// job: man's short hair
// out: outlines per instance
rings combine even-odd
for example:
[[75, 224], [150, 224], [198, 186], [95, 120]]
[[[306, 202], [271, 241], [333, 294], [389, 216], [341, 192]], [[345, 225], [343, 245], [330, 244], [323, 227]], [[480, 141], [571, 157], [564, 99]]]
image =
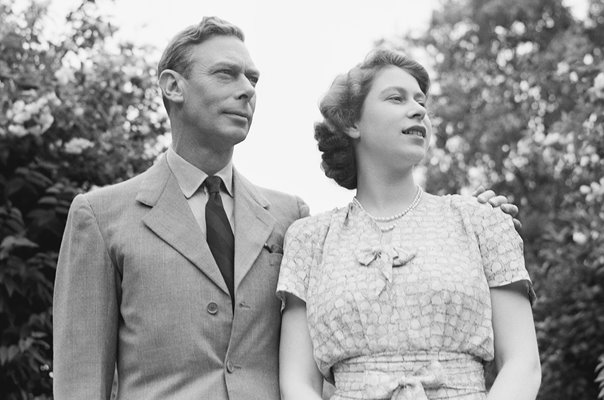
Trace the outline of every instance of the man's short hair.
[[[170, 42], [164, 51], [158, 64], [157, 73], [158, 79], [164, 69], [170, 69], [179, 73], [188, 79], [191, 68], [191, 48], [215, 36], [232, 36], [244, 41], [245, 39], [243, 31], [235, 25], [229, 22], [214, 16], [210, 17], [204, 17], [200, 23], [196, 25], [191, 25], [176, 35]], [[162, 95], [165, 108], [169, 110], [168, 100]]]

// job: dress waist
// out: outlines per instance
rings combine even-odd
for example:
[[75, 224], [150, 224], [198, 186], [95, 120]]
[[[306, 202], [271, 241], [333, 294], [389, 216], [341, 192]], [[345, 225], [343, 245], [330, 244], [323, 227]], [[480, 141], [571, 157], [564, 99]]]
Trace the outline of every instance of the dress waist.
[[480, 359], [468, 354], [449, 352], [414, 352], [402, 354], [379, 354], [367, 356], [360, 356], [341, 361], [333, 367], [336, 391], [332, 400], [347, 399], [444, 399], [456, 396], [470, 396], [459, 398], [470, 399], [485, 399], [484, 368]]

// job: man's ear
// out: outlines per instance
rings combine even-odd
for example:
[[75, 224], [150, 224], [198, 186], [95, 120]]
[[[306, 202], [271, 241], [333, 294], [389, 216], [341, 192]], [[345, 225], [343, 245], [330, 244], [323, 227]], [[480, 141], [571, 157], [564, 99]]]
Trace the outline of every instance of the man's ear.
[[182, 76], [178, 72], [168, 69], [164, 69], [161, 73], [159, 77], [159, 85], [161, 89], [163, 96], [169, 100], [174, 103], [182, 103], [184, 100], [184, 82]]
[[353, 139], [359, 139], [360, 137], [360, 132], [358, 128], [356, 123], [351, 126], [345, 129], [345, 131], [346, 135], [347, 135]]

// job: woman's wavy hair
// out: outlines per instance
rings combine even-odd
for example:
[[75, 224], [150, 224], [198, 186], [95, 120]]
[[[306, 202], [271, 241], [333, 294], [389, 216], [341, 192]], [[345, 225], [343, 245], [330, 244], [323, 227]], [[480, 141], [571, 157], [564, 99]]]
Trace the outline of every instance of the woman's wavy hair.
[[[235, 25], [217, 17], [212, 16], [208, 17], [203, 17], [202, 21], [196, 25], [192, 25], [180, 32], [172, 39], [164, 51], [158, 64], [157, 73], [158, 78], [165, 69], [170, 69], [176, 71], [188, 79], [191, 69], [191, 51], [193, 47], [215, 36], [231, 36], [237, 38], [243, 42], [245, 39], [243, 31]], [[162, 96], [165, 108], [169, 111], [169, 100], [164, 96]]]
[[322, 161], [321, 165], [327, 177], [335, 180], [337, 184], [347, 189], [355, 189], [357, 185], [356, 159], [352, 139], [346, 134], [346, 130], [354, 125], [360, 118], [364, 101], [378, 72], [386, 66], [396, 66], [406, 71], [415, 78], [424, 94], [428, 93], [430, 82], [429, 75], [423, 66], [399, 52], [389, 49], [380, 48], [369, 53], [363, 62], [351, 69], [348, 73], [337, 76], [326, 94], [321, 101], [319, 107], [324, 120], [316, 123], [314, 127], [314, 136], [318, 143], [318, 147], [322, 154]]

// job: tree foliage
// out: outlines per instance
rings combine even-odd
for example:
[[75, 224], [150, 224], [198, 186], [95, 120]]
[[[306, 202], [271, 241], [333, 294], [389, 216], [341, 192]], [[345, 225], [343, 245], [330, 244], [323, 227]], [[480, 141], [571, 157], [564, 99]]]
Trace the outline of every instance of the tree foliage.
[[0, 0], [0, 388], [5, 399], [51, 398], [52, 380], [52, 340], [51, 317], [53, 285], [57, 255], [65, 224], [68, 208], [75, 194], [125, 179], [147, 168], [162, 149], [162, 136], [168, 129], [155, 86], [155, 69], [145, 58], [145, 50], [126, 43], [118, 43], [114, 37], [115, 29], [98, 10], [93, 1], [85, 2], [66, 17], [64, 33], [50, 38], [44, 32], [46, 9], [33, 1], [23, 12], [16, 12], [14, 1]]
[[[597, 395], [596, 372], [598, 357], [604, 354], [604, 173], [604, 5], [598, 0], [591, 1], [587, 17], [577, 19], [560, 0], [449, 0], [434, 14], [430, 27], [423, 36], [405, 39], [404, 46], [424, 49], [430, 60], [434, 81], [431, 109], [436, 127], [436, 144], [426, 169], [428, 190], [435, 192], [457, 192], [482, 184], [510, 197], [521, 209], [526, 262], [538, 295], [534, 310], [544, 378], [538, 398], [550, 400], [595, 399]], [[604, 381], [604, 368], [599, 367], [599, 382]]]

